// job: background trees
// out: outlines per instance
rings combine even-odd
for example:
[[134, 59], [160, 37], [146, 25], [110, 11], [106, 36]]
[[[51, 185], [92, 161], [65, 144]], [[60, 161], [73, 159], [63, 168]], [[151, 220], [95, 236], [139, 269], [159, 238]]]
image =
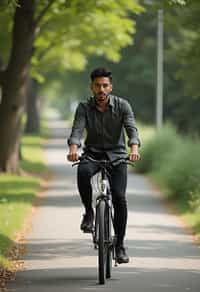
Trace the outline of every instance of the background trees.
[[[199, 132], [200, 127], [200, 123], [198, 111], [200, 104], [198, 75], [200, 58], [199, 25], [198, 19], [200, 4], [198, 1], [185, 1], [185, 5], [179, 5], [175, 3], [180, 1], [171, 1], [168, 4], [165, 0], [164, 11], [164, 25], [165, 29], [164, 38], [164, 119], [173, 123], [183, 134]], [[114, 93], [124, 96], [131, 102], [136, 111], [137, 116], [142, 122], [150, 124], [155, 122], [155, 104], [156, 82], [156, 61], [157, 13], [158, 5], [151, 5], [157, 1], [152, 1], [150, 6], [148, 1], [144, 1], [145, 12], [136, 17], [137, 29], [133, 44], [123, 49], [121, 59], [119, 63], [108, 62], [103, 58], [91, 57], [85, 71], [80, 73], [70, 73], [66, 79], [65, 87], [68, 88], [68, 95], [82, 98], [89, 93], [86, 85], [89, 81], [88, 77], [91, 70], [94, 66], [104, 65], [108, 67], [112, 70], [114, 77]], [[70, 92], [71, 84], [76, 85], [76, 92]]]
[[[128, 2], [124, 0], [116, 1], [110, 0], [102, 1], [95, 1], [90, 0], [86, 1], [75, 0], [71, 1], [63, 0], [44, 0], [40, 1], [30, 0], [19, 0], [11, 12], [6, 5], [5, 1], [2, 2], [3, 11], [6, 11], [5, 30], [1, 31], [2, 36], [5, 36], [5, 31], [8, 32], [8, 39], [5, 43], [5, 49], [1, 48], [0, 55], [5, 65], [0, 67], [2, 68], [0, 78], [2, 94], [0, 108], [0, 135], [1, 139], [0, 150], [0, 171], [19, 172], [19, 167], [18, 163], [19, 157], [19, 153], [21, 129], [21, 121], [26, 102], [27, 86], [31, 73], [33, 78], [42, 81], [42, 73], [48, 66], [48, 70], [55, 68], [59, 70], [71, 68], [83, 68], [86, 62], [87, 55], [104, 55], [108, 58], [118, 60], [120, 53], [120, 48], [132, 43], [132, 35], [135, 31], [134, 22], [130, 17], [130, 13], [139, 13], [143, 9], [134, 1]], [[4, 21], [4, 15], [2, 12], [1, 16]]]
[[[4, 0], [0, 2], [0, 84], [1, 92], [0, 115], [0, 171], [18, 172], [18, 165], [22, 116], [27, 108], [27, 123], [25, 129], [29, 132], [39, 131], [39, 96], [51, 96], [51, 101], [69, 116], [69, 109], [75, 101], [89, 94], [87, 87], [89, 74], [93, 67], [105, 65], [113, 71], [114, 79], [114, 93], [127, 97], [134, 107], [137, 113], [137, 118], [146, 123], [154, 123], [155, 109], [156, 53], [156, 38], [158, 2], [144, 0], [139, 2], [145, 7], [145, 14], [141, 7], [136, 1], [92, 0], [85, 1], [77, 0], [43, 0], [39, 1], [31, 0], [8, 1]], [[170, 120], [184, 133], [199, 130], [198, 108], [200, 104], [198, 75], [199, 67], [199, 26], [198, 17], [200, 9], [199, 1], [168, 0], [170, 1], [159, 1], [164, 9], [165, 21], [165, 46], [164, 115], [165, 120]], [[137, 23], [137, 32], [132, 45], [134, 35], [136, 31], [136, 21]], [[75, 70], [81, 72], [75, 74]], [[86, 67], [85, 72], [81, 71]]]

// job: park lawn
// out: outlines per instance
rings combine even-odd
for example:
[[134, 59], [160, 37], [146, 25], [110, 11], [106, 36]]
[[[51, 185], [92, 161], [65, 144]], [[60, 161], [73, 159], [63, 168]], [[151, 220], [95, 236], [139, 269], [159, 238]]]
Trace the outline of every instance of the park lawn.
[[43, 160], [42, 145], [44, 141], [43, 139], [37, 136], [25, 136], [22, 140], [22, 154], [24, 159], [21, 163], [21, 168], [26, 172], [26, 176], [4, 175], [0, 175], [0, 266], [8, 269], [11, 267], [11, 263], [7, 258], [6, 254], [14, 242], [17, 234], [22, 228], [28, 215], [30, 212], [35, 201], [37, 194], [41, 188], [42, 179], [43, 175], [47, 173], [47, 169]]

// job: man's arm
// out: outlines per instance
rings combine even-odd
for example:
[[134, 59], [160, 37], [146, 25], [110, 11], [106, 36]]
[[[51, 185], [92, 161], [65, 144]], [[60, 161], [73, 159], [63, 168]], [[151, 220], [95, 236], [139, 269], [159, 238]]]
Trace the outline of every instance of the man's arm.
[[85, 111], [83, 104], [80, 103], [77, 108], [74, 118], [71, 134], [69, 140], [68, 138], [69, 152], [67, 156], [67, 157], [69, 161], [77, 161], [78, 159], [78, 149], [81, 145], [81, 140], [85, 126], [86, 122]]
[[136, 128], [134, 115], [132, 109], [130, 105], [126, 100], [124, 103], [124, 118], [123, 120], [125, 129], [129, 139], [128, 142], [128, 146], [130, 147], [130, 151], [131, 150], [129, 159], [132, 161], [136, 161], [140, 159], [139, 148], [141, 143], [140, 142], [140, 141], [137, 128]]

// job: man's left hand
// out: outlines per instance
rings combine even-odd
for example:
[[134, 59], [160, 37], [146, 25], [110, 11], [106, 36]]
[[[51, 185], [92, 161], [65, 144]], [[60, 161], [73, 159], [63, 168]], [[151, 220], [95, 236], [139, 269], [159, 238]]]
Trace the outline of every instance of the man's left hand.
[[129, 160], [134, 162], [135, 161], [141, 160], [139, 159], [141, 158], [139, 153], [138, 150], [138, 146], [139, 145], [135, 144], [131, 146], [131, 152], [129, 156]]
[[129, 160], [134, 162], [135, 161], [141, 160], [140, 159], [140, 154], [138, 153], [130, 153], [129, 158]]

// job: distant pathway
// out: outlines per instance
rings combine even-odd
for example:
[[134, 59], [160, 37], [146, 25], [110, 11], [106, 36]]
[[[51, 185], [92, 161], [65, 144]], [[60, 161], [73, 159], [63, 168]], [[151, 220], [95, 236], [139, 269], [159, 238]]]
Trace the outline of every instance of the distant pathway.
[[17, 274], [17, 279], [9, 285], [10, 290], [18, 292], [54, 292], [93, 291], [160, 292], [182, 292], [187, 291], [200, 292], [200, 249], [194, 245], [190, 236], [185, 233], [178, 218], [168, 212], [159, 196], [146, 179], [140, 175], [129, 174], [128, 188], [127, 192], [129, 204], [129, 213], [126, 245], [131, 259], [129, 264], [113, 267], [113, 276], [104, 287], [97, 284], [97, 254], [93, 247], [90, 235], [81, 233], [79, 227], [83, 211], [76, 187], [76, 169], [72, 168], [70, 163], [66, 162], [66, 137], [67, 133], [65, 121], [51, 120], [49, 124], [53, 134], [45, 148], [49, 166], [55, 174], [54, 180], [52, 181], [41, 206], [34, 216], [32, 232], [27, 239], [27, 247], [28, 251], [25, 257], [25, 271]]

